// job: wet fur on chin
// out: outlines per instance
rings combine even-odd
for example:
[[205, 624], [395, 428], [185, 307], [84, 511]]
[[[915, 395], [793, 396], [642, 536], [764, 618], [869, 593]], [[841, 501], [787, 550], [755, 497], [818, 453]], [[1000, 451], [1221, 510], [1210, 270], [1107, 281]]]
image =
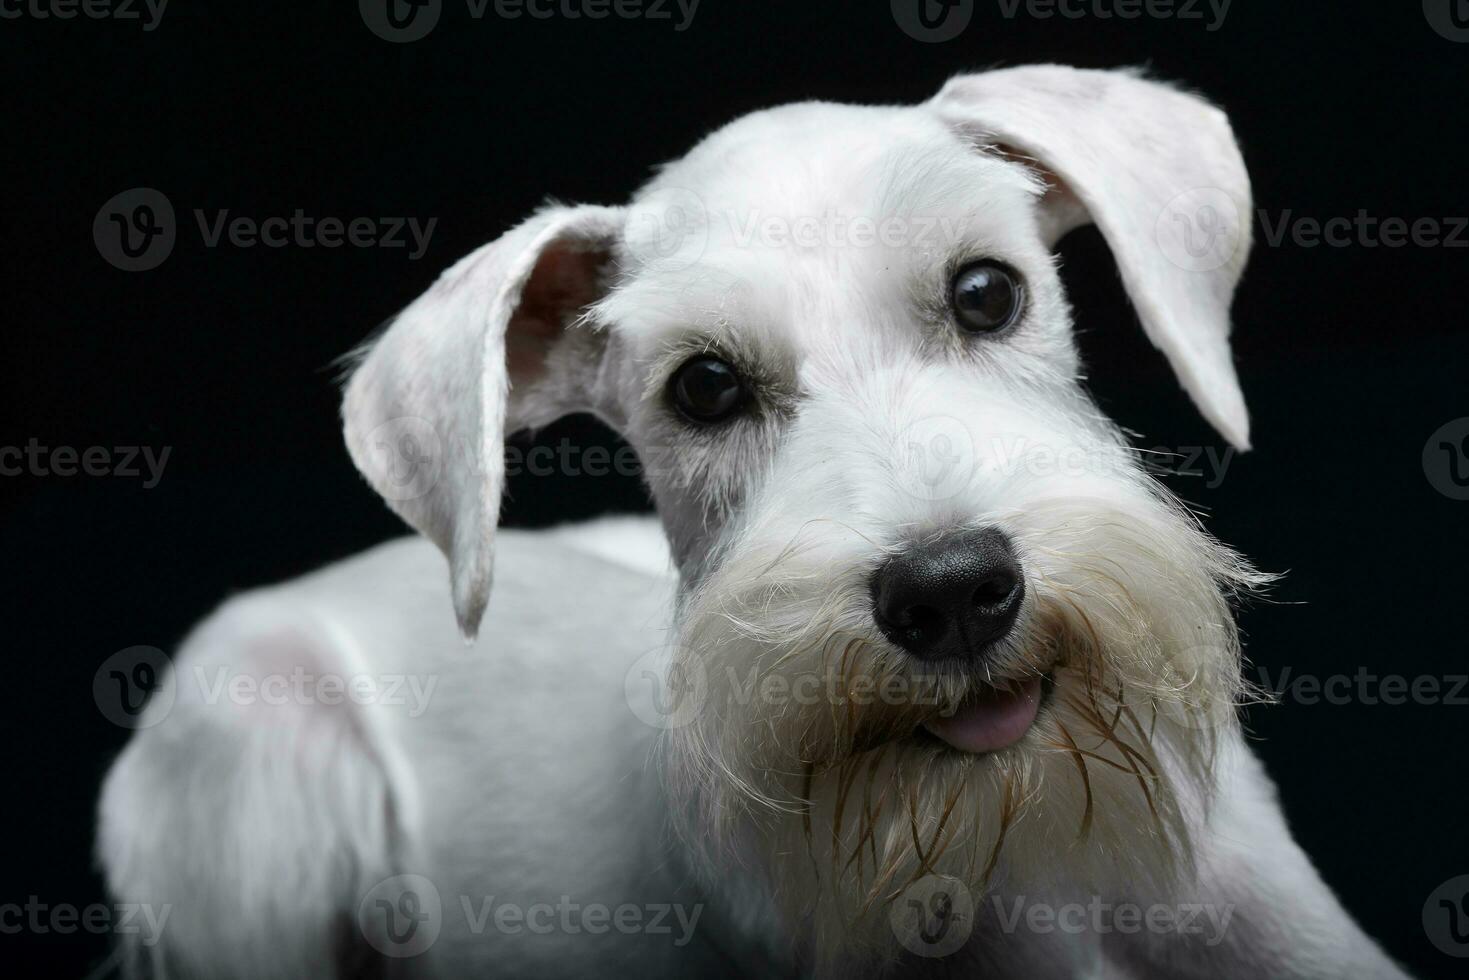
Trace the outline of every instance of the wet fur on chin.
[[[813, 924], [798, 954], [820, 975], [891, 958], [898, 951], [886, 922], [890, 906], [928, 874], [955, 878], [976, 896], [1013, 885], [1128, 883], [1158, 896], [1172, 893], [1194, 877], [1193, 831], [1204, 823], [1212, 795], [1215, 746], [1238, 731], [1237, 706], [1260, 698], [1243, 680], [1230, 600], [1268, 581], [1207, 534], [1160, 490], [1148, 490], [1106, 511], [1090, 501], [1044, 502], [1003, 519], [1025, 559], [1030, 597], [1014, 636], [986, 658], [986, 668], [923, 670], [873, 636], [864, 595], [852, 582], [830, 582], [834, 553], [863, 546], [862, 537], [821, 525], [779, 547], [741, 542], [684, 605], [674, 669], [698, 672], [706, 693], [697, 717], [665, 735], [666, 779], [683, 840], [715, 880], [730, 866], [748, 868], [769, 890], [787, 920]], [[981, 757], [956, 751], [921, 730], [921, 724], [985, 683], [1001, 686], [1039, 673], [1047, 676], [1042, 707], [1030, 731], [1014, 746]], [[802, 676], [816, 697], [761, 698], [759, 690], [795, 691]], [[898, 698], [874, 696], [886, 682]]]

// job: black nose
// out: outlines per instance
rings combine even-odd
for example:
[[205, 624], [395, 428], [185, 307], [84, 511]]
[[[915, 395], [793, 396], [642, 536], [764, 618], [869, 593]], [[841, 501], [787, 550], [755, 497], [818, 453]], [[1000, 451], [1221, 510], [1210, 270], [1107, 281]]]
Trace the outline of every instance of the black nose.
[[1024, 577], [1007, 536], [992, 528], [948, 534], [888, 560], [873, 576], [872, 587], [876, 621], [888, 639], [917, 657], [933, 660], [979, 656], [987, 646], [1005, 637], [1013, 627], [1024, 598]]

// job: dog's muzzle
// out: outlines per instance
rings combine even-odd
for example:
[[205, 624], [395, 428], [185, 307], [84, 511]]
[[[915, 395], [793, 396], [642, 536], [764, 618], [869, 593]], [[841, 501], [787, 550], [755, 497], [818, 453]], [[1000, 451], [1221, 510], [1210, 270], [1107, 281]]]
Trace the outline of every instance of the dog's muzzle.
[[[885, 562], [874, 574], [871, 585], [875, 619], [882, 632], [898, 647], [924, 662], [976, 666], [1013, 630], [1025, 597], [1024, 573], [1007, 537], [995, 528], [951, 533], [919, 544]], [[1034, 722], [1042, 696], [1042, 677], [1036, 676], [1011, 684], [979, 686], [955, 711], [925, 723], [925, 729], [954, 748], [967, 753], [986, 753], [1018, 742]]]
[[1011, 632], [1025, 597], [1023, 572], [1007, 537], [996, 529], [980, 529], [949, 534], [917, 545], [884, 563], [871, 578], [875, 620], [885, 636], [908, 653], [925, 661], [970, 661], [983, 657], [988, 649]]

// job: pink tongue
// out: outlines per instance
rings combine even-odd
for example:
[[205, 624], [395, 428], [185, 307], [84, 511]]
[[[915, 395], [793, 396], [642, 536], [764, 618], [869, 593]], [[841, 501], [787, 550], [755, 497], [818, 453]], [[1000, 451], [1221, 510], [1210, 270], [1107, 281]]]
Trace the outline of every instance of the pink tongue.
[[1013, 692], [989, 688], [966, 700], [954, 714], [927, 722], [925, 726], [930, 732], [956, 749], [971, 753], [991, 752], [1014, 744], [1026, 733], [1036, 718], [1041, 696], [1041, 678], [1035, 677], [1020, 683], [1012, 683]]

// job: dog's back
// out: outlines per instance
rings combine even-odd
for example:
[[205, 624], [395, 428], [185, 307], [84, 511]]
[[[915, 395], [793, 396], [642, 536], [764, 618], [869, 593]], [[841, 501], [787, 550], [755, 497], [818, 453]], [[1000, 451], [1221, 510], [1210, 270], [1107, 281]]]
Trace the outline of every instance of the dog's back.
[[[413, 955], [448, 976], [490, 967], [522, 974], [577, 976], [618, 961], [647, 970], [672, 952], [684, 967], [698, 955], [680, 929], [699, 899], [670, 885], [666, 855], [649, 854], [646, 833], [662, 796], [646, 759], [657, 729], [640, 719], [641, 663], [653, 670], [664, 642], [672, 585], [661, 535], [650, 520], [621, 519], [541, 534], [503, 534], [507, 573], [497, 589], [486, 630], [469, 649], [454, 628], [441, 555], [422, 538], [395, 541], [288, 583], [233, 598], [195, 630], [175, 660], [173, 704], [157, 705], [107, 780], [101, 807], [100, 855], [116, 898], [168, 911], [158, 935], [136, 937], [124, 952], [134, 966], [169, 975], [295, 976], [338, 962], [354, 974], [380, 958]], [[635, 906], [643, 927], [658, 915], [661, 928], [632, 930], [626, 905]]]

